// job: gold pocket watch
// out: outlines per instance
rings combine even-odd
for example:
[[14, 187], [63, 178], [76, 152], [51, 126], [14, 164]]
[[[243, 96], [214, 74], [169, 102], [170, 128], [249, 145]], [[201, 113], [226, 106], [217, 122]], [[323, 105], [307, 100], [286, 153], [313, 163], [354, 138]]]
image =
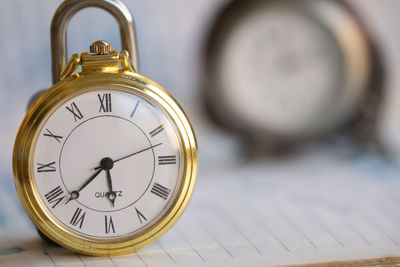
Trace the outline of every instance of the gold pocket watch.
[[[23, 207], [40, 232], [56, 243], [79, 253], [98, 256], [118, 255], [132, 252], [154, 241], [164, 233], [176, 222], [188, 203], [194, 187], [197, 173], [197, 149], [195, 137], [188, 118], [175, 100], [161, 86], [137, 73], [136, 47], [132, 18], [127, 8], [117, 0], [92, 1], [88, 0], [73, 0], [62, 3], [54, 15], [51, 31], [53, 86], [40, 95], [28, 111], [18, 131], [13, 152], [13, 169], [16, 188]], [[113, 50], [106, 41], [95, 41], [89, 51], [73, 55], [66, 65], [66, 25], [73, 14], [87, 6], [100, 7], [111, 13], [120, 23], [122, 51]], [[80, 65], [83, 71], [74, 74]]]

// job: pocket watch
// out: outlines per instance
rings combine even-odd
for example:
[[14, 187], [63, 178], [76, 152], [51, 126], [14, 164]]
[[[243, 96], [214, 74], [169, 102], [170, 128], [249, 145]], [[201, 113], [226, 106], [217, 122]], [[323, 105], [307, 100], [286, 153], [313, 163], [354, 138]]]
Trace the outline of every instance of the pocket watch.
[[325, 135], [339, 129], [358, 118], [362, 107], [369, 101], [371, 89], [377, 90], [380, 70], [371, 40], [361, 21], [350, 6], [343, 1], [325, 0], [258, 0], [254, 1], [234, 0], [221, 13], [217, 19], [210, 34], [205, 60], [206, 74], [205, 97], [208, 110], [213, 119], [219, 124], [257, 142], [294, 143]]
[[[39, 96], [28, 111], [19, 129], [15, 142], [13, 156], [14, 179], [20, 200], [26, 212], [41, 233], [56, 243], [79, 253], [98, 256], [118, 255], [132, 252], [154, 241], [169, 229], [177, 220], [187, 205], [195, 185], [197, 170], [197, 149], [195, 137], [189, 120], [177, 102], [161, 86], [137, 73], [137, 67], [132, 19], [125, 6], [120, 1], [99, 1], [73, 0], [62, 3], [54, 16], [51, 30], [54, 85]], [[114, 49], [105, 41], [97, 41], [92, 44], [90, 51], [72, 55], [69, 63], [65, 64], [66, 49], [65, 44], [65, 26], [75, 11], [87, 6], [101, 7], [115, 16], [120, 24], [123, 48], [127, 49], [120, 52]], [[82, 71], [75, 73], [79, 65]]]

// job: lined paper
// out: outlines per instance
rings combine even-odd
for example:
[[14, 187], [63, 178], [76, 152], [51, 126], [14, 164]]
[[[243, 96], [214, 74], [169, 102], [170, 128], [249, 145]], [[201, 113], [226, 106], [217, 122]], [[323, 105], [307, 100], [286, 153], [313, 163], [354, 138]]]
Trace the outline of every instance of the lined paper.
[[46, 243], [42, 241], [16, 201], [15, 195], [4, 190], [0, 195], [1, 208], [0, 213], [0, 266], [155, 266], [253, 266], [288, 265], [377, 258], [389, 256], [400, 256], [400, 184], [399, 169], [373, 156], [313, 151], [279, 161], [261, 161], [228, 167], [212, 168], [200, 168], [197, 186], [191, 202], [182, 217], [171, 230], [153, 244], [127, 256], [100, 258], [83, 256]]

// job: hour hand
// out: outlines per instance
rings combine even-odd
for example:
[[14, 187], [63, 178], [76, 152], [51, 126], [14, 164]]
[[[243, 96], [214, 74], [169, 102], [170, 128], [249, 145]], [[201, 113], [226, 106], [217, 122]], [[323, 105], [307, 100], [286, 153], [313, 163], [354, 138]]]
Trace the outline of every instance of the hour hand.
[[108, 168], [106, 171], [107, 178], [107, 182], [109, 190], [108, 195], [107, 193], [107, 197], [110, 201], [113, 207], [114, 207], [114, 203], [116, 198], [116, 194], [113, 190], [111, 176], [110, 170]]
[[100, 163], [100, 170], [104, 170], [106, 172], [108, 189], [109, 189], [108, 194], [107, 192], [107, 197], [110, 201], [113, 207], [116, 197], [116, 195], [114, 191], [113, 190], [111, 175], [110, 171], [113, 167], [114, 166], [114, 162], [111, 158], [107, 157], [105, 158], [103, 158]]

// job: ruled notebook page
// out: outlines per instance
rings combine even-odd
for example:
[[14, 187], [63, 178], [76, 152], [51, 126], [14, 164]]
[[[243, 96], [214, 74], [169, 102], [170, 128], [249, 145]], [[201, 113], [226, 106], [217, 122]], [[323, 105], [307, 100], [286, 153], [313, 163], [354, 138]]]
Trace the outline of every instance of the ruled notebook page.
[[154, 243], [130, 255], [110, 258], [97, 258], [78, 255], [59, 247], [53, 247], [40, 240], [31, 224], [16, 201], [14, 193], [5, 192], [9, 185], [2, 186], [0, 197], [0, 266], [197, 266], [257, 266], [303, 264], [336, 261], [367, 259], [388, 256], [400, 256], [400, 181], [399, 170], [373, 157], [366, 157], [313, 152], [282, 161], [272, 162], [255, 162], [241, 166], [229, 167], [210, 170], [204, 166], [200, 170], [197, 186], [191, 202], [182, 217], [172, 229]]

